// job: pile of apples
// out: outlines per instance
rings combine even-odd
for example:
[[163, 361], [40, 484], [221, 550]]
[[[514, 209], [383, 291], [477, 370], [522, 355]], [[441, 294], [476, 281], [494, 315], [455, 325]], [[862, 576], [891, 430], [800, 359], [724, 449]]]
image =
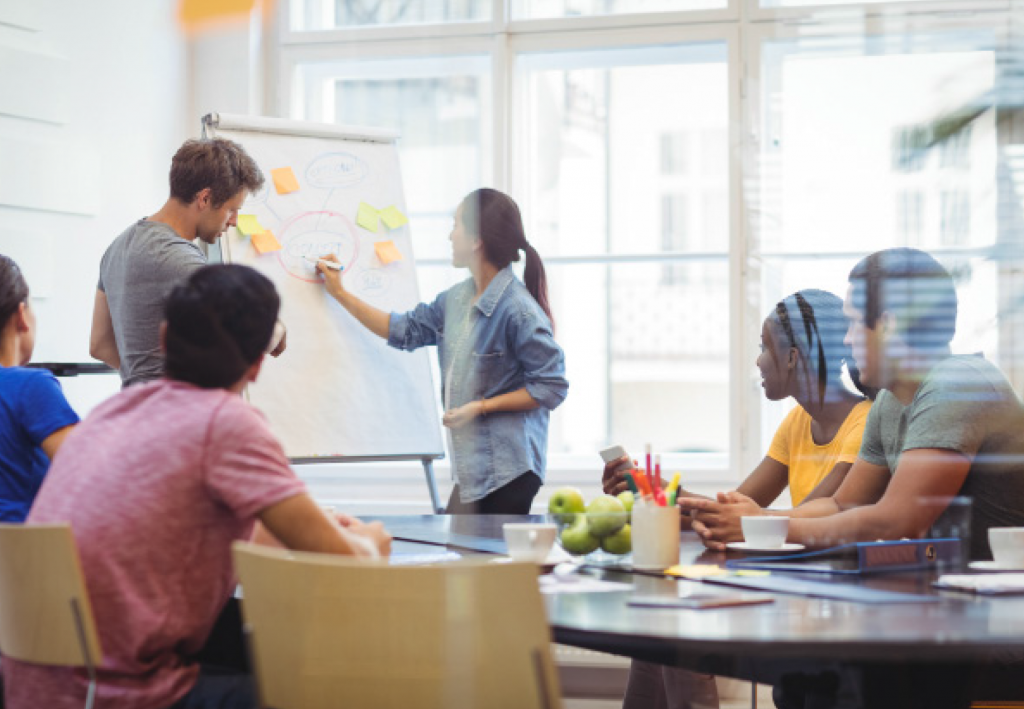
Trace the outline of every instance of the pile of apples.
[[559, 544], [569, 553], [575, 555], [587, 555], [599, 548], [611, 554], [621, 555], [631, 553], [631, 513], [634, 501], [633, 492], [625, 491], [616, 496], [604, 494], [596, 498], [587, 506], [580, 491], [575, 488], [561, 488], [553, 493], [549, 500], [548, 510], [560, 527]]

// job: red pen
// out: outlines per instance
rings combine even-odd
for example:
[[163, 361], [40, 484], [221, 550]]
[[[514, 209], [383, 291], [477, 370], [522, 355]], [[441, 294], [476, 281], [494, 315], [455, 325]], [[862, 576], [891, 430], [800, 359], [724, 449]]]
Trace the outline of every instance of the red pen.
[[652, 472], [652, 457], [651, 450], [652, 446], [648, 442], [645, 446], [646, 468], [645, 473], [653, 496], [655, 488], [654, 479]]
[[656, 502], [659, 506], [666, 507], [667, 505], [667, 499], [661, 485], [661, 474], [660, 453], [655, 456], [655, 478], [654, 497]]

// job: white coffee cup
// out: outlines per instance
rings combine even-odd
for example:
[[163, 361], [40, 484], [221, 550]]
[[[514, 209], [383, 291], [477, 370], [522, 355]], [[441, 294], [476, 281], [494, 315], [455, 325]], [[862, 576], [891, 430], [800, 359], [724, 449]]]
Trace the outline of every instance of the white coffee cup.
[[631, 531], [633, 555], [633, 567], [640, 569], [662, 570], [680, 563], [680, 508], [676, 506], [662, 507], [649, 502], [634, 505], [632, 512], [632, 522]]
[[552, 523], [505, 523], [502, 528], [509, 556], [514, 560], [527, 562], [542, 563], [547, 559], [557, 535], [557, 526]]
[[789, 518], [782, 516], [741, 516], [741, 522], [744, 539], [747, 545], [754, 549], [771, 549], [780, 548], [785, 544], [788, 532]]
[[1019, 568], [1024, 569], [1024, 527], [1005, 527], [1003, 528], [989, 528], [988, 533], [989, 543], [995, 562], [1001, 566]]

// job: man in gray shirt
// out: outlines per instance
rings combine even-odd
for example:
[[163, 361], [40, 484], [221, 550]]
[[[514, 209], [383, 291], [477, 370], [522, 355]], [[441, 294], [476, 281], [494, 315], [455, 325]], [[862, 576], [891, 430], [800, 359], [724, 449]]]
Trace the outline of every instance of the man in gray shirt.
[[988, 558], [987, 529], [996, 526], [1024, 526], [1024, 405], [999, 369], [980, 356], [953, 356], [949, 348], [956, 326], [957, 298], [950, 274], [929, 255], [916, 249], [900, 248], [878, 252], [863, 259], [850, 273], [850, 285], [844, 309], [851, 322], [846, 340], [851, 344], [863, 383], [881, 390], [868, 416], [859, 456], [835, 494], [784, 512], [763, 511], [750, 499], [736, 492], [721, 494], [718, 501], [683, 500], [683, 506], [696, 510], [694, 528], [711, 548], [722, 548], [726, 542], [742, 539], [738, 520], [743, 515], [783, 514], [791, 517], [788, 541], [821, 548], [849, 542], [923, 537], [947, 510], [927, 498], [947, 499], [960, 495], [972, 497], [971, 557]]
[[[240, 145], [225, 139], [187, 140], [173, 157], [170, 174], [170, 196], [162, 208], [152, 216], [139, 220], [113, 241], [102, 258], [90, 339], [90, 355], [119, 370], [124, 387], [161, 377], [163, 370], [159, 333], [164, 303], [171, 290], [208, 262], [196, 243], [197, 239], [211, 245], [230, 227], [235, 226], [239, 210], [248, 195], [263, 186], [264, 177], [256, 164]], [[284, 348], [283, 338], [271, 354], [278, 355]]]

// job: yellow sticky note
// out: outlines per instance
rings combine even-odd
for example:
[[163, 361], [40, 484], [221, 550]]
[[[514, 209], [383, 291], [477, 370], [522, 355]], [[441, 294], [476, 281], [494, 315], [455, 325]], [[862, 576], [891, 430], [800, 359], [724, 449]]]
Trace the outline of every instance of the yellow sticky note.
[[259, 223], [256, 215], [239, 214], [237, 220], [237, 228], [243, 235], [250, 236], [267, 230]]
[[282, 195], [298, 191], [300, 188], [297, 180], [291, 167], [284, 167], [271, 170], [272, 177], [277, 193]]
[[716, 565], [698, 564], [693, 565], [679, 565], [673, 566], [665, 570], [666, 575], [681, 577], [689, 579], [698, 579], [711, 576], [725, 575], [725, 569]]
[[375, 233], [378, 231], [379, 223], [379, 211], [365, 202], [361, 202], [358, 209], [357, 220], [357, 224], [365, 229]]
[[272, 231], [266, 230], [252, 235], [251, 240], [254, 247], [259, 254], [265, 254], [281, 250], [282, 246], [276, 238]]
[[382, 263], [386, 265], [392, 262], [402, 260], [403, 256], [397, 247], [392, 241], [388, 240], [389, 241], [377, 242], [374, 244], [375, 252]]
[[390, 229], [396, 229], [408, 223], [408, 218], [396, 207], [392, 205], [380, 211], [379, 214], [385, 225]]
[[770, 571], [766, 570], [757, 570], [750, 569], [746, 570], [739, 570], [735, 571], [733, 575], [740, 577], [762, 577], [770, 575]]

